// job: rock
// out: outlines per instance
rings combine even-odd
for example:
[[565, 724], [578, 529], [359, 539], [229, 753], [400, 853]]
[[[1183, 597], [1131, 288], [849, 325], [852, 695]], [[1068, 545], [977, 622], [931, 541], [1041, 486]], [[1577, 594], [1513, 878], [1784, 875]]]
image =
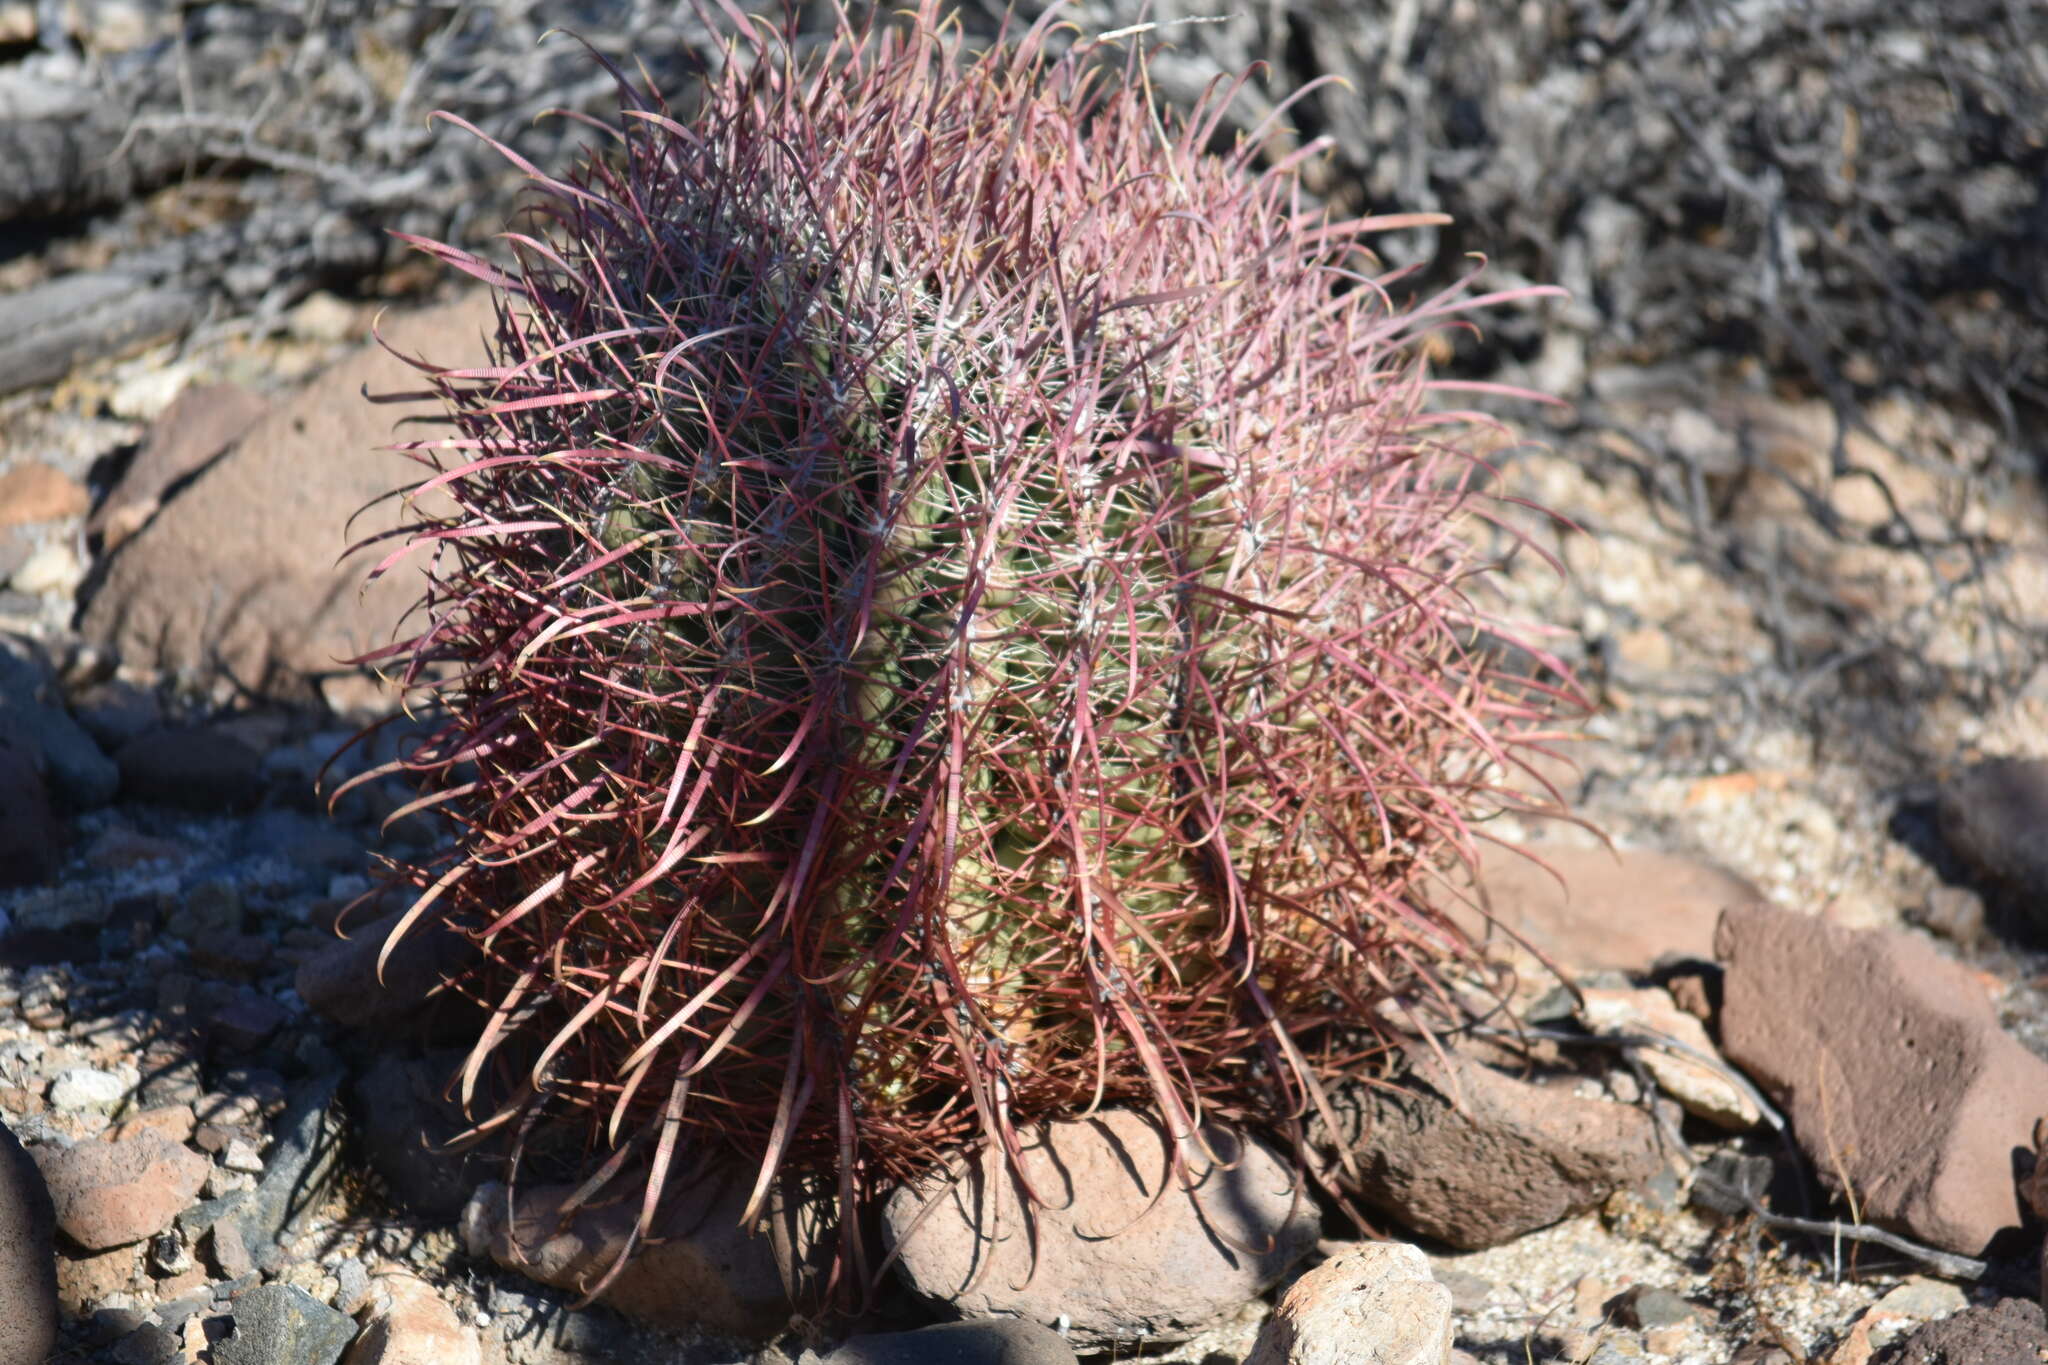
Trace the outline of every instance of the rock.
[[1977, 1255], [1996, 1233], [2021, 1221], [2011, 1152], [2031, 1148], [2034, 1121], [2048, 1112], [2048, 1066], [2001, 1030], [1984, 990], [1966, 969], [1941, 957], [1930, 944], [1901, 934], [1843, 929], [1814, 918], [1759, 905], [1724, 913], [1716, 951], [1726, 966], [1722, 1019], [1723, 1052], [1784, 1106], [1803, 1149], [1824, 1182], [1852, 1188], [1865, 1217], [1953, 1251]]
[[1310, 1270], [1287, 1291], [1261, 1331], [1244, 1365], [1449, 1365], [1453, 1335], [1451, 1293], [1431, 1278], [1427, 1260], [1419, 1249], [1398, 1242], [1361, 1245]]
[[[1502, 929], [1513, 932], [1568, 970], [1645, 970], [1663, 956], [1710, 957], [1716, 918], [1724, 907], [1759, 902], [1763, 897], [1751, 884], [1709, 863], [1687, 857], [1641, 849], [1619, 851], [1539, 844], [1522, 849], [1482, 845], [1479, 874], [1467, 902], [1443, 892], [1432, 893], [1436, 904], [1474, 939], [1502, 938]], [[1540, 857], [1557, 876], [1524, 855]]]
[[299, 1287], [282, 1283], [269, 1283], [250, 1289], [232, 1302], [230, 1334], [214, 1343], [211, 1355], [215, 1365], [335, 1365], [355, 1335], [355, 1324], [348, 1316], [326, 1306]]
[[277, 1001], [261, 995], [243, 994], [233, 998], [211, 1012], [206, 1021], [207, 1033], [230, 1050], [244, 1052], [254, 1051], [270, 1040], [291, 1016]]
[[221, 1155], [222, 1165], [228, 1170], [239, 1173], [256, 1175], [262, 1173], [264, 1165], [256, 1145], [243, 1137], [231, 1137]]
[[1320, 1119], [1311, 1124], [1310, 1143], [1319, 1153], [1334, 1154], [1340, 1141], [1349, 1148], [1359, 1172], [1356, 1180], [1330, 1157], [1330, 1176], [1355, 1189], [1361, 1199], [1416, 1231], [1463, 1250], [1492, 1246], [1602, 1203], [1615, 1189], [1645, 1181], [1661, 1166], [1654, 1121], [1641, 1110], [1511, 1078], [1453, 1054], [1454, 1076], [1433, 1053], [1414, 1048], [1398, 1090], [1361, 1086], [1341, 1087], [1331, 1097], [1339, 1128], [1334, 1135]]
[[117, 1294], [124, 1294], [146, 1280], [141, 1273], [141, 1246], [131, 1244], [98, 1254], [61, 1251], [56, 1268], [60, 1306], [66, 1315], [76, 1316]]
[[279, 1244], [294, 1237], [300, 1224], [323, 1204], [337, 1176], [342, 1129], [330, 1110], [341, 1078], [330, 1073], [303, 1082], [293, 1092], [284, 1113], [276, 1121], [262, 1177], [253, 1193], [236, 1199], [244, 1243], [261, 1268], [276, 1256]]
[[[306, 870], [333, 873], [359, 872], [367, 866], [365, 838], [320, 819], [294, 811], [271, 808], [260, 811], [245, 821], [237, 838], [237, 848], [249, 855], [275, 854]], [[264, 759], [266, 782], [275, 782], [268, 752]]]
[[[360, 348], [254, 424], [230, 452], [207, 467], [114, 553], [80, 620], [81, 635], [132, 663], [199, 681], [225, 675], [280, 691], [291, 675], [306, 678], [333, 672], [347, 659], [382, 645], [423, 587], [418, 566], [407, 563], [365, 587], [366, 572], [392, 548], [388, 541], [340, 559], [350, 540], [369, 538], [397, 524], [402, 509], [390, 502], [348, 526], [351, 516], [415, 474], [403, 456], [387, 450], [405, 417], [439, 413], [439, 404], [374, 405], [361, 394], [417, 389], [417, 372], [373, 343]], [[474, 293], [456, 303], [385, 321], [384, 337], [397, 350], [459, 365], [482, 355], [481, 333], [494, 325], [488, 299]]]
[[191, 945], [191, 963], [199, 971], [212, 979], [252, 982], [262, 975], [273, 954], [272, 942], [262, 934], [229, 933], [195, 938]]
[[347, 1365], [481, 1365], [481, 1350], [476, 1333], [462, 1322], [432, 1286], [412, 1275], [397, 1273], [376, 1276], [371, 1282], [361, 1313], [362, 1329], [346, 1357]]
[[404, 915], [402, 910], [350, 930], [349, 938], [336, 942], [298, 967], [295, 989], [308, 1008], [350, 1030], [390, 1036], [420, 1036], [422, 1016], [434, 1005], [443, 979], [473, 962], [476, 951], [470, 941], [436, 923], [417, 923], [393, 951], [379, 980], [377, 955]]
[[1907, 915], [1910, 921], [1955, 944], [1967, 954], [1984, 947], [1990, 937], [1990, 923], [1983, 896], [1971, 888], [1956, 886], [1938, 886], [1929, 890], [1922, 906]]
[[158, 1324], [145, 1322], [120, 1340], [109, 1354], [115, 1365], [176, 1365], [181, 1354], [182, 1341], [179, 1336]]
[[240, 1221], [233, 1218], [224, 1218], [214, 1223], [206, 1232], [208, 1257], [214, 1268], [223, 1278], [234, 1279], [251, 1273], [257, 1268], [242, 1236]]
[[44, 883], [57, 869], [60, 835], [36, 756], [0, 737], [0, 889]]
[[1701, 1321], [1708, 1311], [1675, 1292], [1661, 1287], [1640, 1285], [1630, 1288], [1614, 1298], [1606, 1307], [1613, 1319], [1626, 1327], [1638, 1330], [1674, 1327], [1692, 1321]]
[[1214, 1168], [1198, 1151], [1185, 1154], [1194, 1195], [1179, 1186], [1171, 1170], [1169, 1138], [1153, 1119], [1129, 1110], [1110, 1110], [1084, 1121], [1054, 1123], [1023, 1140], [1027, 1176], [1049, 1206], [1029, 1212], [1030, 1234], [1024, 1234], [1027, 1203], [1001, 1155], [983, 1152], [955, 1179], [899, 1188], [883, 1211], [883, 1238], [898, 1257], [899, 1274], [917, 1293], [966, 1318], [1016, 1317], [1049, 1325], [1064, 1320], [1078, 1351], [1127, 1341], [1181, 1339], [1256, 1297], [1317, 1243], [1317, 1215], [1288, 1161], [1263, 1143], [1212, 1129], [1208, 1138], [1231, 1166]]
[[90, 495], [84, 487], [46, 462], [31, 459], [18, 461], [0, 475], [0, 527], [55, 521], [84, 515], [90, 505]]
[[[823, 1206], [800, 1198], [773, 1197], [763, 1222], [743, 1229], [740, 1223], [752, 1182], [729, 1173], [695, 1181], [666, 1200], [646, 1243], [602, 1296], [601, 1302], [622, 1313], [670, 1328], [697, 1328], [738, 1338], [763, 1339], [779, 1334], [794, 1311], [785, 1285], [800, 1284], [814, 1271], [823, 1253]], [[607, 1272], [625, 1242], [638, 1209], [624, 1200], [579, 1208], [565, 1220], [560, 1211], [575, 1187], [549, 1186], [519, 1189], [509, 1213], [506, 1187], [493, 1181], [477, 1190], [462, 1214], [461, 1229], [466, 1251], [545, 1284], [578, 1291]]]
[[160, 727], [163, 721], [162, 706], [153, 692], [131, 682], [115, 679], [90, 686], [73, 698], [72, 711], [77, 722], [103, 750], [112, 750], [143, 734]]
[[127, 1087], [120, 1077], [106, 1071], [89, 1068], [68, 1068], [59, 1072], [52, 1082], [48, 1095], [50, 1103], [59, 1110], [78, 1111], [109, 1108], [126, 1097]]
[[13, 899], [14, 929], [55, 934], [71, 934], [86, 930], [96, 930], [108, 922], [112, 907], [103, 888], [88, 884], [41, 887]]
[[1941, 1321], [1922, 1326], [1905, 1339], [1891, 1360], [1894, 1365], [2035, 1365], [2048, 1356], [2048, 1329], [2040, 1304], [2009, 1297], [1992, 1306], [1967, 1309]]
[[1057, 1332], [1033, 1322], [1010, 1319], [997, 1319], [942, 1323], [910, 1331], [873, 1334], [851, 1338], [826, 1356], [805, 1352], [798, 1365], [1076, 1365], [1075, 1352]]
[[260, 756], [241, 741], [209, 727], [156, 729], [123, 745], [114, 757], [120, 772], [122, 794], [126, 799], [160, 804], [201, 812], [245, 809], [261, 795]]
[[9, 579], [9, 584], [15, 591], [30, 596], [70, 594], [83, 580], [85, 569], [68, 543], [59, 540], [45, 543], [33, 551]]
[[2029, 920], [2027, 927], [2037, 935], [2048, 935], [2048, 759], [2007, 757], [1984, 760], [1939, 785], [1934, 807], [1941, 840], [1958, 858], [1981, 888], [2001, 894], [2006, 904]]
[[1961, 1311], [1969, 1306], [1968, 1297], [1960, 1287], [1952, 1283], [1914, 1275], [1906, 1279], [1882, 1296], [1869, 1310], [1871, 1316], [1901, 1318], [1924, 1321], [1942, 1318]]
[[56, 1224], [51, 1197], [36, 1163], [6, 1126], [0, 1124], [0, 1365], [39, 1365], [55, 1347], [59, 1314], [54, 1233]]
[[321, 290], [309, 295], [286, 314], [287, 325], [294, 335], [303, 339], [333, 342], [363, 340], [368, 330], [362, 310], [327, 291]]
[[104, 552], [110, 553], [153, 518], [166, 494], [240, 439], [267, 411], [269, 404], [260, 396], [235, 384], [188, 385], [154, 423], [115, 487], [87, 523], [88, 533], [101, 536]]
[[97, 809], [112, 799], [119, 783], [118, 769], [63, 707], [52, 667], [33, 647], [14, 639], [0, 638], [0, 741], [31, 760], [43, 776], [50, 794], [77, 811]]
[[356, 1083], [358, 1127], [365, 1155], [404, 1207], [429, 1217], [458, 1214], [483, 1178], [488, 1165], [479, 1154], [451, 1154], [433, 1149], [466, 1129], [458, 1106], [442, 1094], [451, 1078], [458, 1074], [465, 1054], [454, 1050], [410, 1061], [386, 1052]]
[[194, 1200], [209, 1171], [209, 1163], [196, 1153], [153, 1132], [141, 1132], [118, 1142], [92, 1138], [61, 1150], [37, 1153], [54, 1204], [59, 1227], [80, 1246], [97, 1251], [137, 1242], [163, 1231]]
[[347, 1257], [334, 1268], [337, 1290], [335, 1305], [343, 1311], [353, 1315], [368, 1302], [372, 1281], [364, 1262], [356, 1257]]
[[1466, 1314], [1478, 1313], [1487, 1307], [1495, 1286], [1492, 1280], [1462, 1269], [1439, 1262], [1431, 1264], [1432, 1277], [1450, 1293], [1454, 1310]]
[[1684, 1049], [1640, 1048], [1635, 1054], [1660, 1087], [1689, 1113], [1732, 1131], [1746, 1131], [1761, 1122], [1761, 1114], [1750, 1097], [1721, 1071], [1698, 1058], [1720, 1059], [1700, 1019], [1679, 1009], [1667, 991], [1657, 988], [1627, 990], [1588, 988], [1583, 991], [1583, 1017], [1590, 1030], [1603, 1035], [1634, 1035], [1669, 1040]]
[[240, 934], [245, 916], [241, 890], [233, 880], [224, 878], [209, 878], [193, 885], [171, 911], [166, 926], [171, 933], [192, 942]]
[[154, 1132], [173, 1142], [184, 1143], [193, 1136], [196, 1126], [196, 1116], [189, 1105], [180, 1103], [147, 1108], [111, 1126], [102, 1136], [111, 1141], [121, 1141], [144, 1132]]

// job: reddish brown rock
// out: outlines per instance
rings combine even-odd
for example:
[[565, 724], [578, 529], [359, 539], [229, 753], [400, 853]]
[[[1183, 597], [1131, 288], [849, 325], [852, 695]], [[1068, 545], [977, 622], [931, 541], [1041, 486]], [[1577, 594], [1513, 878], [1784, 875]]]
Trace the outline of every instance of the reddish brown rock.
[[202, 1156], [156, 1132], [145, 1131], [115, 1142], [97, 1138], [60, 1150], [38, 1152], [38, 1160], [50, 1190], [60, 1228], [79, 1245], [94, 1252], [139, 1241], [167, 1229], [177, 1214], [194, 1202], [211, 1166]]
[[2012, 1152], [2031, 1148], [2035, 1119], [2048, 1112], [2048, 1067], [2000, 1029], [1985, 991], [1972, 975], [1922, 941], [1899, 934], [1845, 929], [1818, 919], [1765, 906], [1727, 911], [1717, 937], [1717, 953], [1726, 967], [1721, 1021], [1723, 1052], [1786, 1107], [1799, 1141], [1823, 1180], [1839, 1189], [1846, 1180], [1865, 1216], [1952, 1251], [1976, 1255], [1996, 1233], [2021, 1221]]
[[481, 1350], [476, 1333], [462, 1322], [431, 1285], [410, 1274], [394, 1273], [375, 1276], [359, 1318], [363, 1327], [343, 1360], [343, 1365], [481, 1365]]
[[2019, 1299], [2005, 1299], [1994, 1305], [1968, 1308], [1943, 1320], [1919, 1327], [1887, 1358], [1897, 1365], [2037, 1365], [2048, 1356], [2048, 1326], [2040, 1305]]
[[[1450, 1069], [1432, 1052], [1415, 1048], [1396, 1090], [1352, 1085], [1332, 1094], [1337, 1133], [1318, 1120], [1311, 1127], [1310, 1143], [1333, 1163], [1328, 1173], [1370, 1205], [1415, 1231], [1463, 1250], [1493, 1246], [1600, 1204], [1616, 1189], [1646, 1180], [1661, 1166], [1654, 1121], [1641, 1110], [1511, 1078], [1453, 1053]], [[1339, 1142], [1351, 1151], [1356, 1176], [1334, 1161]]]
[[72, 1254], [68, 1251], [60, 1252], [56, 1268], [59, 1303], [65, 1315], [78, 1316], [110, 1295], [129, 1292], [144, 1280], [141, 1264], [142, 1246], [130, 1245], [99, 1253]]
[[109, 552], [142, 528], [157, 511], [165, 494], [176, 484], [194, 474], [240, 439], [267, 412], [268, 404], [261, 396], [232, 383], [192, 386], [184, 389], [155, 422], [116, 486], [86, 524], [89, 533], [101, 536], [104, 548]]
[[1186, 1151], [1193, 1198], [1171, 1172], [1169, 1138], [1150, 1117], [1119, 1109], [1025, 1135], [1023, 1163], [1029, 1179], [1047, 1205], [1032, 1213], [1026, 1234], [1025, 1200], [1002, 1157], [985, 1152], [956, 1179], [900, 1188], [885, 1206], [882, 1229], [906, 1282], [919, 1294], [966, 1318], [1011, 1317], [1050, 1325], [1062, 1319], [1077, 1350], [1136, 1340], [1178, 1340], [1256, 1297], [1317, 1244], [1319, 1220], [1289, 1161], [1264, 1144], [1212, 1129], [1209, 1143], [1229, 1167], [1211, 1166], [1200, 1152]]
[[[342, 661], [385, 643], [423, 585], [417, 567], [402, 567], [364, 588], [364, 578], [391, 544], [339, 558], [349, 543], [395, 526], [401, 509], [394, 500], [347, 526], [350, 516], [417, 473], [401, 455], [381, 449], [429, 429], [397, 427], [402, 418], [438, 411], [437, 405], [373, 405], [361, 394], [418, 389], [418, 374], [373, 344], [339, 363], [251, 427], [231, 452], [203, 470], [114, 554], [79, 623], [86, 640], [115, 650], [126, 661], [197, 679], [226, 674], [249, 685], [282, 687], [288, 680], [335, 671]], [[384, 335], [398, 350], [455, 364], [482, 356], [480, 333], [491, 323], [488, 301], [472, 295], [459, 302], [384, 322]]]
[[90, 496], [84, 487], [45, 462], [38, 460], [21, 460], [0, 474], [0, 528], [57, 520], [84, 515], [90, 504]]
[[120, 1142], [145, 1133], [154, 1133], [174, 1143], [184, 1143], [193, 1136], [196, 1126], [196, 1117], [188, 1104], [178, 1103], [141, 1111], [115, 1124], [102, 1135], [107, 1141]]
[[1538, 844], [1522, 849], [1483, 845], [1478, 876], [1462, 900], [1446, 889], [1432, 897], [1467, 933], [1478, 939], [1503, 937], [1503, 930], [1521, 938], [1568, 970], [1644, 970], [1663, 955], [1709, 958], [1717, 916], [1727, 906], [1761, 903], [1763, 897], [1750, 883], [1709, 863], [1684, 856], [1640, 849], [1619, 851]]
[[[795, 1311], [785, 1285], [804, 1286], [817, 1266], [825, 1245], [817, 1206], [777, 1199], [755, 1227], [739, 1225], [751, 1189], [749, 1181], [713, 1176], [677, 1190], [640, 1251], [603, 1294], [601, 1302], [629, 1316], [671, 1328], [696, 1328], [743, 1339], [766, 1339], [782, 1332]], [[506, 1187], [495, 1182], [479, 1188], [462, 1214], [461, 1229], [466, 1250], [540, 1282], [581, 1293], [606, 1273], [625, 1243], [638, 1207], [619, 1200], [583, 1207], [565, 1219], [561, 1211], [574, 1186], [521, 1188], [509, 1209]]]

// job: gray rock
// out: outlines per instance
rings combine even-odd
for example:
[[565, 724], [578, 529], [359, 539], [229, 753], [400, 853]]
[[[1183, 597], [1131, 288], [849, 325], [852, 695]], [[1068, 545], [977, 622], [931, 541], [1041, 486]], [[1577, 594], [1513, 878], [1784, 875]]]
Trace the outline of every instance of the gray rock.
[[261, 793], [260, 756], [246, 744], [227, 733], [208, 727], [156, 729], [124, 744], [114, 758], [119, 768], [121, 792], [126, 799], [155, 803], [200, 812], [243, 809], [253, 804]]
[[119, 785], [119, 771], [63, 707], [51, 672], [29, 646], [11, 638], [0, 638], [0, 739], [35, 758], [53, 795], [76, 810], [92, 810], [111, 801]]
[[412, 1061], [386, 1053], [355, 1083], [359, 1129], [366, 1156], [404, 1207], [427, 1216], [458, 1214], [485, 1175], [487, 1162], [479, 1155], [446, 1153], [434, 1149], [465, 1129], [458, 1106], [443, 1097], [444, 1086], [459, 1070], [464, 1053], [443, 1051]]
[[798, 1365], [1074, 1365], [1077, 1358], [1072, 1348], [1056, 1331], [1033, 1322], [1009, 1319], [944, 1323], [910, 1331], [866, 1335], [852, 1338], [825, 1356], [805, 1352]]
[[12, 901], [12, 920], [16, 929], [61, 933], [95, 930], [106, 924], [111, 914], [112, 904], [103, 887], [89, 884], [40, 887], [19, 895]]
[[1704, 1310], [1674, 1291], [1655, 1286], [1637, 1286], [1617, 1297], [1612, 1306], [1616, 1319], [1627, 1327], [1643, 1330], [1679, 1325], [1702, 1317]]
[[1023, 1160], [1028, 1178], [1048, 1206], [1031, 1210], [1006, 1160], [985, 1151], [957, 1178], [899, 1188], [884, 1206], [883, 1234], [912, 1290], [966, 1318], [1014, 1317], [1049, 1325], [1064, 1319], [1077, 1349], [1184, 1338], [1254, 1298], [1317, 1244], [1318, 1216], [1289, 1161], [1263, 1143], [1211, 1128], [1206, 1136], [1220, 1165], [1194, 1149], [1182, 1152], [1193, 1196], [1172, 1171], [1170, 1139], [1155, 1121], [1134, 1111], [1112, 1110], [1082, 1121], [1053, 1124], [1024, 1138]]
[[1432, 1277], [1451, 1294], [1454, 1310], [1464, 1313], [1477, 1313], [1486, 1307], [1494, 1287], [1494, 1282], [1471, 1272], [1439, 1264], [1432, 1266]]
[[111, 752], [127, 742], [162, 725], [162, 708], [155, 693], [129, 682], [115, 680], [92, 686], [73, 699], [73, 716], [104, 752]]
[[331, 1108], [341, 1077], [330, 1073], [300, 1084], [275, 1126], [263, 1176], [258, 1185], [235, 1210], [245, 1245], [259, 1267], [268, 1268], [280, 1254], [279, 1244], [294, 1237], [300, 1224], [324, 1203], [338, 1172], [341, 1130]]
[[353, 1315], [366, 1299], [371, 1288], [371, 1278], [364, 1262], [357, 1257], [349, 1257], [342, 1260], [333, 1270], [337, 1282], [336, 1307]]
[[[607, 1289], [600, 1302], [621, 1313], [666, 1327], [698, 1329], [743, 1339], [771, 1339], [787, 1326], [794, 1311], [790, 1287], [802, 1298], [825, 1258], [831, 1203], [774, 1191], [759, 1226], [740, 1224], [752, 1184], [737, 1170], [698, 1179], [666, 1200], [647, 1241]], [[577, 1291], [609, 1270], [625, 1244], [638, 1209], [626, 1201], [592, 1202], [563, 1217], [563, 1206], [576, 1191], [572, 1186], [521, 1187], [510, 1202], [504, 1185], [493, 1182], [479, 1188], [462, 1214], [461, 1231], [467, 1252], [543, 1283]]]
[[367, 866], [364, 838], [339, 828], [327, 820], [290, 810], [270, 809], [259, 812], [243, 824], [237, 836], [237, 845], [243, 852], [279, 854], [301, 869], [324, 872], [359, 872]]
[[179, 1335], [156, 1323], [144, 1323], [121, 1339], [112, 1349], [109, 1356], [116, 1365], [174, 1365], [183, 1353], [182, 1341]]
[[0, 1365], [39, 1365], [56, 1345], [58, 1322], [54, 1207], [40, 1170], [7, 1126], [0, 1123]]
[[234, 1301], [231, 1313], [232, 1329], [228, 1335], [214, 1344], [212, 1354], [215, 1365], [335, 1365], [356, 1334], [356, 1324], [346, 1315], [323, 1304], [302, 1289], [280, 1282], [255, 1287]]
[[2048, 936], [2048, 760], [2007, 757], [1978, 762], [1941, 785], [1935, 802], [1940, 837], [1967, 868], [1980, 887], [2000, 895], [2003, 905], [2025, 918], [2027, 928], [2037, 936]]
[[166, 925], [169, 932], [191, 943], [240, 933], [244, 917], [244, 906], [240, 887], [231, 878], [213, 877], [198, 882], [191, 887], [169, 914]]
[[60, 836], [43, 777], [33, 754], [0, 736], [0, 888], [35, 885], [48, 879], [57, 869]]
[[49, 1102], [57, 1109], [67, 1111], [101, 1110], [120, 1102], [125, 1097], [127, 1088], [121, 1078], [107, 1071], [83, 1067], [72, 1067], [59, 1072], [52, 1082], [48, 1094]]

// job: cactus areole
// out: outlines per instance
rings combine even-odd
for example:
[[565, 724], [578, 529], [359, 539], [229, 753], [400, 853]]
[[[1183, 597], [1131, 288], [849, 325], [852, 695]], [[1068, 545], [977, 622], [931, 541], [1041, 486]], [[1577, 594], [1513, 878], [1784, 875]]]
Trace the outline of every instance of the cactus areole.
[[929, 5], [795, 58], [791, 36], [728, 15], [736, 35], [687, 119], [620, 77], [621, 114], [578, 171], [554, 180], [506, 149], [536, 192], [495, 263], [440, 243], [414, 244], [493, 287], [498, 319], [482, 366], [417, 365], [449, 407], [455, 434], [404, 447], [432, 472], [411, 493], [418, 518], [380, 570], [424, 564], [428, 587], [408, 639], [377, 655], [437, 695], [442, 728], [402, 762], [453, 830], [445, 852], [405, 871], [420, 891], [388, 955], [435, 921], [473, 938], [482, 962], [462, 983], [489, 1015], [458, 1085], [482, 1132], [530, 1132], [536, 1115], [575, 1119], [590, 1169], [631, 1174], [650, 1211], [686, 1152], [743, 1157], [761, 1202], [782, 1172], [858, 1197], [980, 1141], [1015, 1152], [1027, 1125], [1117, 1102], [1150, 1106], [1186, 1147], [1211, 1120], [1288, 1130], [1376, 1052], [1374, 1028], [1464, 947], [1415, 892], [1461, 856], [1555, 699], [1498, 685], [1470, 643], [1492, 625], [1473, 603], [1471, 415], [1444, 409], [1416, 339], [1490, 300], [1461, 289], [1400, 309], [1365, 240], [1435, 215], [1337, 221], [1303, 192], [1278, 120], [1234, 140], [1219, 132], [1240, 79], [1175, 114], [1153, 98], [1139, 33], [1092, 40], [1045, 22], [975, 55]]

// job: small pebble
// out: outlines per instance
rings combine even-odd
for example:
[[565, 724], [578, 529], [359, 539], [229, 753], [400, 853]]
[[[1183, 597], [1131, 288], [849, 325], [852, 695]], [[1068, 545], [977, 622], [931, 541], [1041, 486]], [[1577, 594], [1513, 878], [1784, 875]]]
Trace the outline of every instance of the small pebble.
[[69, 593], [83, 580], [85, 570], [69, 546], [60, 542], [51, 542], [37, 549], [13, 574], [9, 584], [17, 591], [32, 596]]
[[256, 1187], [256, 1179], [250, 1174], [217, 1167], [208, 1174], [201, 1190], [202, 1198], [217, 1199], [229, 1194]]
[[253, 1175], [261, 1174], [264, 1169], [264, 1163], [256, 1146], [247, 1140], [237, 1137], [230, 1140], [221, 1158], [222, 1164], [228, 1171]]

